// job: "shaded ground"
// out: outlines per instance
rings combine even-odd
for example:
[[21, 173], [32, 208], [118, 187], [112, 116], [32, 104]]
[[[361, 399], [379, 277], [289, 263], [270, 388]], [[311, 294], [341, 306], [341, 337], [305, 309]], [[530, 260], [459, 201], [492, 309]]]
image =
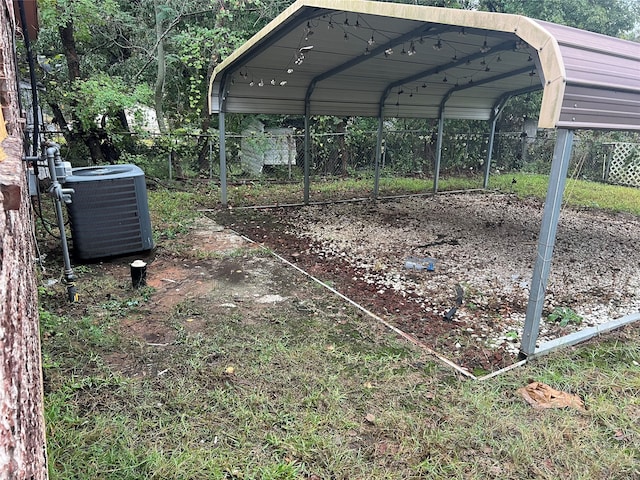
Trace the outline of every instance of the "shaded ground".
[[[337, 343], [352, 342], [353, 336], [370, 339], [385, 331], [383, 326], [362, 314], [256, 244], [206, 218], [201, 218], [188, 235], [176, 240], [170, 251], [161, 246], [142, 259], [147, 262], [146, 285], [152, 289], [141, 289], [142, 297], [149, 297], [143, 302], [121, 304], [119, 298], [132, 292], [129, 264], [139, 256], [108, 259], [88, 265], [92, 276], [82, 275], [83, 266], [76, 266], [80, 277], [78, 287], [81, 297], [81, 303], [61, 306], [60, 314], [75, 311], [76, 316], [85, 311], [97, 309], [105, 321], [117, 320], [117, 330], [125, 341], [139, 345], [138, 352], [125, 349], [108, 355], [107, 360], [110, 367], [130, 377], [164, 375], [167, 369], [181, 368], [172, 357], [187, 336], [216, 336], [216, 326], [226, 324], [231, 316], [238, 328], [238, 335], [242, 337], [242, 327], [258, 328], [266, 322], [287, 322], [303, 326], [319, 316], [345, 334], [335, 338]], [[346, 319], [355, 315], [363, 319], [367, 331], [359, 334], [353, 324], [347, 325]], [[249, 339], [247, 348], [252, 347]]]

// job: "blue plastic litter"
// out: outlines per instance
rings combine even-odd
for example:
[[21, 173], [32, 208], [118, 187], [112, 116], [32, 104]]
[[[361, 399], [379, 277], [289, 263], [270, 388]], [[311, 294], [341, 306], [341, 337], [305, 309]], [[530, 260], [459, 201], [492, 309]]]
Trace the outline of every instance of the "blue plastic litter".
[[420, 271], [424, 270], [429, 271], [434, 271], [436, 262], [438, 261], [434, 258], [428, 257], [418, 258], [420, 257], [408, 257], [405, 261], [405, 268], [409, 270], [413, 270]]

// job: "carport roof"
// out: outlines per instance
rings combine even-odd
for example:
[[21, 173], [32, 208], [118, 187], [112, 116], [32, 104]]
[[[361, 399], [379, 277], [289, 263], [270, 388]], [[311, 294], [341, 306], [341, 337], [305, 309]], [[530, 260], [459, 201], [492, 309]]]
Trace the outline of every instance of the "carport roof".
[[209, 96], [211, 113], [225, 112], [354, 116], [384, 116], [438, 118], [444, 112], [444, 118], [489, 119], [507, 97], [543, 88], [539, 127], [546, 128], [640, 130], [640, 44], [517, 15], [357, 0], [298, 0], [216, 67], [211, 78]]

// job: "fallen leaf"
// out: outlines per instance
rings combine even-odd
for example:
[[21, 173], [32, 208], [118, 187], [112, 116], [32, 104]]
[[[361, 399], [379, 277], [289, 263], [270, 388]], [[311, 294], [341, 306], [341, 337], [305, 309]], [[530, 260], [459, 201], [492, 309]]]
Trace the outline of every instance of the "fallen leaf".
[[368, 413], [367, 415], [366, 413], [365, 420], [369, 423], [374, 424], [376, 419], [375, 415], [370, 413]]
[[224, 373], [228, 375], [233, 375], [235, 372], [235, 368], [232, 366], [228, 366], [227, 368], [226, 366]]
[[372, 389], [373, 387], [372, 383], [370, 382], [365, 382], [363, 385], [364, 388], [368, 389]]
[[586, 411], [583, 401], [577, 396], [572, 394], [556, 390], [546, 384], [539, 382], [533, 382], [528, 385], [517, 390], [517, 391], [534, 409], [558, 408], [571, 407], [583, 412]]

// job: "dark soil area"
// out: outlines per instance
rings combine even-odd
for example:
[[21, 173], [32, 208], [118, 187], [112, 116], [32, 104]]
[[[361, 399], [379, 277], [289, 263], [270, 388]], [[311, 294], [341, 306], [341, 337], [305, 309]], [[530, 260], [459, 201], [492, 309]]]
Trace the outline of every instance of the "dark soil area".
[[[272, 211], [234, 210], [233, 213], [225, 212], [218, 216], [218, 220], [234, 230], [266, 246], [315, 277], [330, 285], [338, 291], [436, 351], [471, 372], [481, 373], [493, 371], [511, 365], [517, 361], [516, 355], [499, 350], [492, 350], [471, 341], [468, 334], [463, 333], [473, 326], [465, 320], [446, 319], [444, 315], [431, 312], [425, 312], [418, 302], [418, 296], [414, 294], [405, 295], [389, 290], [381, 293], [379, 285], [368, 282], [358, 276], [357, 270], [350, 262], [336, 258], [319, 257], [309, 252], [314, 246], [306, 239], [287, 233], [287, 222], [280, 216], [274, 216]], [[457, 307], [456, 292], [451, 290], [451, 308]], [[493, 305], [497, 312], [509, 310], [509, 306]], [[417, 276], [419, 272], [411, 274]], [[521, 305], [520, 309], [527, 308]]]

